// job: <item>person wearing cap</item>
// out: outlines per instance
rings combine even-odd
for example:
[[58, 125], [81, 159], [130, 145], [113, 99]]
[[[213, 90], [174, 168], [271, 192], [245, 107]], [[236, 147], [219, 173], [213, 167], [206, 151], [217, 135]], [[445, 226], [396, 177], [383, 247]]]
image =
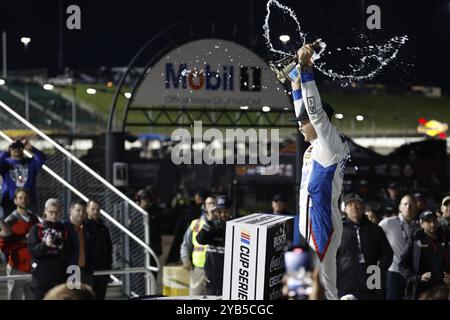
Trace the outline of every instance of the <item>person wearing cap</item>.
[[288, 206], [286, 197], [282, 194], [275, 194], [272, 200], [271, 207], [272, 205], [272, 210], [271, 214], [278, 214], [287, 215], [291, 215], [291, 214], [287, 209]]
[[440, 212], [441, 210], [441, 215], [438, 220], [442, 229], [446, 232], [450, 234], [450, 196], [447, 196], [443, 198], [441, 205]]
[[[377, 225], [370, 222], [364, 214], [365, 210], [363, 199], [358, 194], [349, 194], [344, 197], [345, 212], [347, 216], [343, 221], [343, 233], [340, 247], [337, 254], [337, 286], [340, 297], [350, 294], [352, 294], [359, 300], [378, 300], [383, 298], [383, 292], [384, 286], [382, 281], [393, 259], [393, 252], [382, 229]], [[380, 288], [368, 288], [368, 279], [372, 274], [368, 271], [368, 267], [373, 265], [378, 265], [381, 271]]]
[[[28, 139], [23, 140], [17, 140], [10, 144], [8, 150], [0, 153], [0, 174], [3, 179], [1, 199], [1, 203], [5, 213], [5, 217], [9, 215], [15, 208], [14, 199], [14, 194], [16, 189], [21, 187], [29, 190], [31, 197], [31, 204], [34, 205], [36, 201], [35, 190], [35, 183], [36, 177], [45, 161], [46, 157], [44, 153], [33, 147], [31, 145]], [[32, 158], [25, 157], [24, 150], [34, 154]]]
[[206, 280], [206, 294], [219, 296], [222, 295], [223, 274], [224, 262], [225, 237], [226, 221], [231, 220], [231, 200], [226, 196], [218, 196], [215, 200], [214, 207], [212, 210], [213, 215], [207, 215], [206, 220], [202, 228], [197, 235], [197, 242], [203, 245], [207, 245], [205, 267], [204, 265]]
[[387, 196], [383, 204], [384, 210], [386, 215], [389, 216], [396, 214], [398, 206], [399, 206], [400, 202], [400, 188], [398, 184], [394, 182], [392, 182], [388, 185], [387, 192]]
[[418, 212], [422, 212], [428, 209], [426, 200], [423, 194], [419, 192], [417, 192], [413, 194], [416, 201], [417, 209]]
[[382, 218], [383, 218], [381, 214], [381, 204], [376, 202], [369, 202], [365, 207], [365, 214], [369, 221], [377, 225], [381, 222]]
[[[149, 234], [150, 242], [150, 247], [158, 257], [162, 254], [162, 238], [160, 222], [159, 218], [158, 209], [154, 202], [154, 197], [152, 193], [145, 189], [141, 189], [136, 193], [137, 204], [148, 213]], [[153, 256], [151, 256], [151, 265], [156, 265], [156, 261], [155, 261]], [[156, 279], [159, 273], [151, 271]]]
[[314, 52], [312, 45], [304, 45], [298, 52], [299, 65], [295, 68], [299, 75], [291, 83], [292, 87], [296, 119], [299, 126], [299, 131], [303, 134], [305, 141], [312, 143], [304, 153], [299, 198], [299, 227], [304, 243], [312, 247], [315, 251], [320, 261], [320, 276], [325, 288], [327, 299], [338, 300], [336, 284], [336, 254], [340, 244], [343, 227], [338, 202], [341, 192], [345, 167], [349, 156], [349, 147], [344, 136], [338, 132], [337, 128], [330, 122], [334, 111], [330, 105], [322, 101], [313, 76], [311, 60]]
[[[293, 214], [287, 210], [288, 205], [287, 200], [287, 198], [282, 194], [275, 194], [273, 198], [272, 199], [272, 212], [268, 212], [271, 214], [277, 214], [289, 216], [292, 216]], [[299, 219], [298, 215], [295, 215], [294, 220], [294, 224], [293, 239], [292, 246], [295, 247], [300, 247], [301, 244], [299, 228], [298, 227], [299, 223]]]
[[426, 210], [420, 214], [420, 225], [421, 229], [414, 234], [412, 241], [404, 255], [402, 256], [400, 264], [400, 271], [407, 280], [406, 299], [416, 299], [424, 292], [437, 285], [443, 284], [449, 286], [450, 284], [450, 269], [449, 260], [450, 256], [449, 235], [442, 230], [439, 226], [436, 213], [432, 211]]

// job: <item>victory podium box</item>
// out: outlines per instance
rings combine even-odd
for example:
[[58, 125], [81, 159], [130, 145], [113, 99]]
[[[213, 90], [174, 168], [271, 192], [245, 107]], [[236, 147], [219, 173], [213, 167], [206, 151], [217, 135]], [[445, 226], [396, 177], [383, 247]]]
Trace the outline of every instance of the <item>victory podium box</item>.
[[288, 240], [292, 241], [293, 233], [293, 216], [289, 216], [269, 214], [260, 214], [256, 213], [228, 221], [226, 227], [225, 253], [222, 300], [275, 300], [281, 297], [282, 284], [281, 280], [285, 273], [284, 254]]

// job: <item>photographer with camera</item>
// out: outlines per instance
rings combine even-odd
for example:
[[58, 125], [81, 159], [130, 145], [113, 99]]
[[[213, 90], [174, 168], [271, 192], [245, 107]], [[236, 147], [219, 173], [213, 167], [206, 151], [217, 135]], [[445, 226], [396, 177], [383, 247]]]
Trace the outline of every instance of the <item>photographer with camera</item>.
[[65, 283], [67, 278], [66, 272], [70, 259], [74, 253], [74, 247], [68, 235], [68, 231], [64, 224], [60, 222], [61, 216], [61, 207], [59, 201], [54, 198], [46, 200], [43, 218], [44, 222], [34, 225], [29, 232], [28, 244], [32, 259], [31, 263], [32, 271], [32, 283], [31, 285], [34, 299], [41, 300], [49, 290], [59, 284]]
[[205, 223], [197, 236], [197, 242], [202, 245], [207, 245], [206, 252], [206, 259], [204, 268], [206, 277], [206, 295], [222, 295], [223, 272], [224, 264], [224, 256], [226, 221], [231, 220], [231, 202], [229, 198], [225, 196], [219, 196], [215, 199], [214, 206], [207, 214]]
[[[5, 217], [6, 217], [17, 208], [14, 202], [14, 195], [17, 188], [27, 188], [30, 192], [32, 206], [36, 205], [35, 185], [36, 177], [40, 170], [46, 159], [45, 154], [31, 145], [28, 139], [21, 140], [16, 140], [9, 145], [8, 150], [0, 153], [0, 174], [3, 179], [2, 185], [1, 202], [4, 212]], [[31, 158], [25, 156], [24, 150], [25, 150], [33, 154], [33, 157]]]

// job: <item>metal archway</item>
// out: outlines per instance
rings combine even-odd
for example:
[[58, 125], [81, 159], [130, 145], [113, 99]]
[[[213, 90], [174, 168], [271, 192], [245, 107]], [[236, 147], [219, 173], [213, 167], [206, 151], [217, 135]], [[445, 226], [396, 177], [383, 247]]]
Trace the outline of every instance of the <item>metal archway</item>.
[[[223, 109], [200, 108], [196, 109], [192, 108], [187, 109], [183, 107], [176, 108], [160, 107], [140, 107], [132, 108], [133, 100], [142, 82], [145, 78], [150, 68], [166, 54], [178, 46], [194, 40], [213, 38], [232, 41], [254, 52], [261, 57], [267, 54], [267, 50], [260, 36], [249, 40], [246, 32], [238, 33], [238, 24], [231, 21], [212, 21], [208, 23], [189, 20], [186, 20], [166, 28], [148, 40], [137, 52], [130, 62], [121, 78], [114, 95], [110, 111], [107, 133], [106, 150], [106, 164], [108, 180], [112, 179], [112, 166], [114, 162], [124, 162], [124, 146], [125, 132], [127, 128], [130, 109], [143, 113], [146, 117], [147, 123], [130, 123], [136, 126], [156, 126], [177, 127], [186, 126], [186, 123], [176, 122], [181, 116], [185, 115], [192, 120], [188, 112], [199, 112], [211, 119], [208, 115], [212, 111], [218, 115], [217, 119], [228, 119], [227, 124], [221, 124], [217, 121], [211, 121], [203, 126], [226, 127], [245, 127], [237, 121], [242, 117], [249, 119], [248, 111], [236, 118], [236, 110]], [[280, 109], [270, 111], [274, 117], [271, 121], [265, 113], [259, 112], [253, 119], [247, 127], [260, 128], [274, 127], [295, 128], [297, 123], [286, 124], [281, 115], [292, 114], [292, 111]], [[131, 88], [131, 97], [126, 101], [122, 117], [118, 116], [119, 96], [124, 93], [124, 86], [129, 75], [138, 75]], [[175, 120], [168, 123], [157, 123], [161, 115], [171, 111], [177, 111], [178, 115]], [[148, 116], [148, 111], [154, 112], [153, 119]], [[301, 166], [301, 159], [297, 159], [297, 164]], [[139, 71], [138, 66], [145, 66]], [[263, 124], [258, 120], [264, 120]]]
[[[186, 20], [166, 28], [147, 41], [135, 55], [122, 76], [114, 95], [110, 111], [107, 131], [126, 132], [127, 125], [134, 126], [156, 126], [177, 127], [187, 125], [177, 121], [183, 117], [192, 118], [185, 108], [149, 107], [131, 108], [135, 95], [150, 69], [164, 54], [181, 45], [194, 40], [205, 39], [212, 37], [235, 42], [255, 52], [260, 56], [267, 50], [258, 36], [251, 41], [246, 38], [244, 33], [238, 33], [238, 24], [228, 21], [218, 20], [207, 23], [190, 20]], [[253, 112], [258, 113], [246, 127], [270, 127], [274, 126], [286, 128], [295, 127], [294, 123], [286, 124], [281, 121], [282, 115], [289, 112], [285, 110], [274, 110], [270, 113], [276, 117], [270, 120], [268, 114], [261, 114], [256, 111], [250, 111], [246, 114]], [[230, 119], [227, 125], [220, 124], [216, 121], [210, 121], [206, 126], [222, 127], [227, 126], [241, 126], [235, 119], [235, 111], [224, 109], [211, 110], [206, 107], [194, 110], [190, 108], [190, 112], [196, 111], [205, 116], [207, 120], [213, 120], [209, 115], [210, 110], [218, 114], [218, 119]], [[136, 73], [137, 77], [131, 88], [131, 96], [126, 102], [120, 123], [117, 113], [119, 102], [119, 96], [124, 93], [124, 85], [128, 76]], [[128, 117], [131, 110], [143, 113], [147, 122], [128, 123]], [[178, 111], [178, 117], [165, 123], [158, 123], [162, 116], [166, 115], [171, 111]], [[138, 71], [138, 65], [141, 61], [145, 63], [141, 71]], [[249, 119], [248, 115], [240, 115], [238, 121], [242, 118]], [[153, 112], [153, 117], [149, 117], [149, 111]], [[261, 125], [259, 120], [264, 120], [265, 124]]]

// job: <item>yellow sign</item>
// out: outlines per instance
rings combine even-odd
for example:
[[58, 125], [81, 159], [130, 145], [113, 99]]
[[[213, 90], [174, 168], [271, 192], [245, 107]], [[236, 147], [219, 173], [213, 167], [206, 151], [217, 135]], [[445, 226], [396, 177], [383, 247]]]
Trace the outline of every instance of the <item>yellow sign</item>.
[[435, 120], [430, 120], [420, 124], [417, 128], [417, 132], [419, 133], [423, 133], [427, 135], [432, 137], [445, 135], [448, 129], [448, 125], [447, 123], [443, 123]]
[[168, 296], [189, 296], [190, 272], [185, 269], [181, 266], [163, 266], [163, 277], [162, 281], [163, 291], [163, 295]]

